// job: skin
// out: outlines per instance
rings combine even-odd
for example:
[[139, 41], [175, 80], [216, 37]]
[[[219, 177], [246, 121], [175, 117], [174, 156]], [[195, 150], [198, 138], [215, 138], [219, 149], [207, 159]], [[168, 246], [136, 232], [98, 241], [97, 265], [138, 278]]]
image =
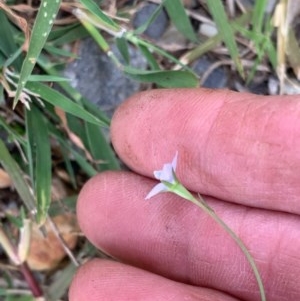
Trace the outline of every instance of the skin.
[[252, 271], [243, 254], [226, 232], [196, 206], [170, 193], [160, 194], [147, 201], [143, 199], [157, 182], [152, 179], [153, 171], [161, 169], [164, 163], [171, 162], [177, 150], [179, 155], [176, 173], [181, 182], [192, 191], [201, 193], [207, 202], [217, 213], [241, 238], [256, 261], [264, 283], [267, 300], [278, 301], [289, 301], [300, 300], [300, 184], [300, 96], [260, 96], [224, 91], [216, 91], [200, 89], [149, 91], [135, 95], [119, 107], [112, 120], [111, 135], [116, 152], [132, 171], [108, 172], [102, 173], [91, 179], [83, 188], [78, 199], [77, 214], [82, 231], [93, 244], [119, 261], [95, 259], [82, 266], [74, 277], [69, 294], [71, 301], [122, 300], [180, 300], [223, 301], [236, 300], [253, 301], [260, 300], [257, 284]]

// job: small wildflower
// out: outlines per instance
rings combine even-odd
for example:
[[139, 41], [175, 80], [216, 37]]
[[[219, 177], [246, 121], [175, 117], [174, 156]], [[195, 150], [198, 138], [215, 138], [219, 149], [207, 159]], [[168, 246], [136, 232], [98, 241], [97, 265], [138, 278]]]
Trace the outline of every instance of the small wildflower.
[[177, 164], [178, 152], [176, 152], [175, 156], [172, 161], [171, 163], [167, 163], [163, 166], [162, 170], [154, 171], [154, 176], [158, 181], [159, 179], [160, 183], [153, 187], [153, 188], [148, 194], [145, 199], [147, 200], [159, 193], [164, 192], [170, 192], [174, 193], [183, 198], [192, 201], [193, 203], [195, 199], [193, 195], [181, 184], [177, 178], [175, 173]]
[[[175, 156], [172, 161], [171, 163], [164, 164], [163, 168], [162, 170], [154, 171], [154, 177], [162, 183], [157, 184], [148, 194], [145, 199], [149, 199], [159, 193], [171, 191], [169, 187], [175, 185], [179, 182], [178, 181], [175, 175], [176, 165], [177, 167], [177, 162], [178, 152], [176, 152]], [[165, 185], [168, 183], [170, 185]]]
[[235, 233], [214, 211], [205, 201], [199, 193], [197, 199], [181, 184], [177, 178], [175, 172], [177, 163], [178, 151], [175, 156], [171, 163], [164, 164], [162, 170], [154, 171], [154, 177], [161, 182], [153, 187], [146, 197], [146, 200], [162, 192], [171, 192], [185, 199], [190, 201], [196, 205], [209, 215], [216, 222], [227, 232], [236, 243], [246, 257], [253, 271], [258, 284], [261, 298], [261, 301], [266, 301], [265, 293], [263, 283], [255, 262], [253, 258], [246, 247], [243, 242]]

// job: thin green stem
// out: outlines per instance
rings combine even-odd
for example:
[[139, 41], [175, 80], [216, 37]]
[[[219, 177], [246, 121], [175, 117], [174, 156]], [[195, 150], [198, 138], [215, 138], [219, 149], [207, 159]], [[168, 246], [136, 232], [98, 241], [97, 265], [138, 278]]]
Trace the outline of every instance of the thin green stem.
[[216, 221], [233, 239], [239, 247], [246, 257], [253, 271], [258, 284], [259, 289], [261, 298], [261, 301], [266, 301], [265, 291], [261, 277], [257, 267], [253, 258], [247, 248], [242, 241], [226, 223], [215, 213], [213, 209], [208, 206], [208, 205], [200, 195], [199, 196], [200, 201], [195, 198], [185, 187], [179, 184], [173, 192], [182, 197], [190, 201], [194, 204], [200, 208]]

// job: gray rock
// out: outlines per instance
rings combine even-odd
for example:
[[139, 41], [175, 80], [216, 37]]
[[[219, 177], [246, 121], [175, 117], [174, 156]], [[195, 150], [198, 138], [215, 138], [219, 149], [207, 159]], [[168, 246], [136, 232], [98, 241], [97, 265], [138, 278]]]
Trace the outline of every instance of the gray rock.
[[[79, 51], [79, 59], [73, 62], [67, 66], [64, 72], [65, 76], [71, 79], [71, 85], [78, 90], [81, 94], [99, 107], [104, 112], [109, 116], [111, 116], [118, 105], [128, 97], [136, 92], [140, 90], [140, 83], [131, 79], [126, 77], [122, 71], [118, 69], [109, 57], [99, 49], [99, 46], [91, 39], [82, 40]], [[130, 46], [129, 49], [131, 66], [145, 70], [146, 64], [146, 60], [135, 47]], [[120, 59], [120, 55], [115, 45], [112, 45], [112, 50]]]
[[[227, 74], [224, 68], [222, 67], [218, 67], [211, 72], [202, 85], [202, 87], [211, 88], [222, 88], [226, 87], [228, 83], [228, 79]], [[215, 62], [204, 56], [199, 59], [195, 61], [192, 67], [193, 69], [198, 75], [203, 76], [204, 74], [211, 66], [211, 65]]]
[[[167, 12], [166, 14], [165, 10], [161, 10], [156, 19], [150, 25], [144, 33], [144, 34], [150, 38], [157, 40], [161, 37], [166, 30], [169, 22]], [[141, 9], [137, 11], [133, 19], [132, 23], [134, 28], [137, 28], [144, 24], [151, 16], [158, 6], [157, 4], [153, 3], [149, 3], [145, 5], [141, 8]]]
[[252, 82], [251, 82], [247, 87], [249, 91], [250, 92], [254, 94], [264, 95], [268, 95], [269, 93], [268, 81], [262, 81], [258, 83]]

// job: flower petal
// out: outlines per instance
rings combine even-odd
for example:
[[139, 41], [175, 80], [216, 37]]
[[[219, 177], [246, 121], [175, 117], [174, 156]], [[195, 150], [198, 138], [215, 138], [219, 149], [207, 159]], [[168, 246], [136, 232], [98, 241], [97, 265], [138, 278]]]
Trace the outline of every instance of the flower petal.
[[160, 180], [163, 181], [170, 182], [168, 183], [173, 183], [174, 179], [173, 174], [173, 168], [171, 164], [169, 162], [167, 165], [166, 163], [163, 167], [161, 178]]
[[165, 192], [169, 190], [168, 189], [163, 183], [158, 183], [160, 184], [155, 185], [151, 191], [149, 192], [145, 198], [145, 200], [147, 200], [159, 193], [161, 192]]
[[174, 159], [173, 157], [172, 163], [172, 167], [175, 173], [177, 165], [178, 152], [177, 150]]
[[170, 163], [164, 164], [162, 170], [154, 171], [154, 177], [158, 180], [163, 181], [174, 184], [176, 180], [174, 177], [175, 169], [176, 171], [177, 162], [178, 152], [176, 152], [175, 156], [172, 161], [172, 163]]

